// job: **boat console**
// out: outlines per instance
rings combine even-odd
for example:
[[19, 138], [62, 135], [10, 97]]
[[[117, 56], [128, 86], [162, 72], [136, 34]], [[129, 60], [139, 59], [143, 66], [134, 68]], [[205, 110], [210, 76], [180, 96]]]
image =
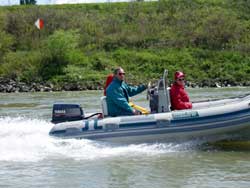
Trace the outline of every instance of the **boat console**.
[[151, 87], [149, 82], [148, 88], [148, 92], [150, 107], [151, 113], [160, 113], [167, 112], [171, 111], [171, 106], [170, 95], [169, 93], [170, 89], [168, 86], [168, 82], [167, 78], [168, 72], [169, 71], [165, 70], [162, 78], [158, 80], [157, 86], [152, 88]]

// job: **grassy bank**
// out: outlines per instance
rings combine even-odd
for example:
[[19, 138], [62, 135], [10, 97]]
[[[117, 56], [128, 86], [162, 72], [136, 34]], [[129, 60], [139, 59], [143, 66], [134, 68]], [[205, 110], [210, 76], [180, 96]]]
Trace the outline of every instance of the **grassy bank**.
[[[214, 86], [216, 82], [222, 85], [250, 85], [249, 75], [250, 71], [250, 2], [242, 0], [237, 1], [229, 0], [195, 0], [191, 1], [177, 0], [161, 1], [157, 2], [110, 3], [96, 4], [39, 6], [24, 6], [0, 7], [0, 77], [12, 79], [32, 84], [32, 82], [51, 83], [60, 89], [66, 85], [81, 85], [83, 89], [93, 85], [102, 86], [106, 76], [114, 67], [122, 66], [128, 74], [128, 81], [132, 83], [145, 82], [159, 78], [166, 67], [171, 75], [177, 70], [181, 70], [186, 73], [191, 84], [195, 83], [201, 86]], [[34, 23], [37, 18], [43, 18], [46, 26], [40, 31], [35, 28]]]

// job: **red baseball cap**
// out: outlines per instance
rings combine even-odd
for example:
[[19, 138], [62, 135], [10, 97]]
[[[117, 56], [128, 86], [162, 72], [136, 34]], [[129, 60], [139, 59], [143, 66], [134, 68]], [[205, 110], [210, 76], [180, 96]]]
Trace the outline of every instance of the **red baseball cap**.
[[178, 71], [176, 72], [175, 73], [175, 79], [178, 79], [182, 77], [185, 77], [185, 74], [183, 72], [179, 71]]

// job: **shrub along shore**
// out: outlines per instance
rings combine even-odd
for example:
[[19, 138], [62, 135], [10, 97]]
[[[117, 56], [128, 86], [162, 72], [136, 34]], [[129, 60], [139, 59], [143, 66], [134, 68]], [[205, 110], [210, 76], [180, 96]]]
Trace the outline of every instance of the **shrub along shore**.
[[[0, 7], [0, 92], [54, 91], [71, 90], [102, 89], [106, 77], [115, 67], [122, 66], [127, 73], [127, 81], [132, 84], [145, 83], [159, 79], [164, 69], [168, 69], [170, 82], [175, 71], [182, 70], [187, 76], [187, 87], [250, 86], [249, 76], [250, 72], [250, 4], [244, 0], [205, 0], [194, 0], [190, 1], [182, 0], [160, 0], [155, 2], [106, 3], [98, 4], [58, 5], [40, 6], [35, 5], [29, 6], [22, 6]], [[39, 18], [44, 19], [44, 29], [38, 30], [33, 23]]]

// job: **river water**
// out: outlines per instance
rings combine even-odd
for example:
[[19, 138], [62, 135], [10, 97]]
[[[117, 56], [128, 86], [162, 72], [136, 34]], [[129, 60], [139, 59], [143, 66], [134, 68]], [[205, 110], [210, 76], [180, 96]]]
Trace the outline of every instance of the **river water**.
[[[48, 133], [53, 125], [50, 123], [52, 107], [53, 103], [72, 103], [81, 104], [85, 111], [90, 113], [100, 111], [100, 103], [101, 91], [85, 91], [79, 92], [23, 93], [0, 94], [0, 187], [55, 187], [66, 188], [71, 187], [94, 188], [167, 188], [165, 187], [174, 188], [250, 188], [250, 155], [249, 150], [221, 149], [211, 146], [203, 146], [195, 141], [191, 141], [183, 143], [162, 143], [115, 146], [107, 143], [102, 143], [94, 141], [69, 139], [70, 140], [57, 139], [49, 136]], [[250, 88], [239, 88], [226, 88], [188, 89], [192, 101], [238, 96], [243, 95], [250, 92]], [[134, 97], [134, 102], [148, 108], [145, 93]]]

